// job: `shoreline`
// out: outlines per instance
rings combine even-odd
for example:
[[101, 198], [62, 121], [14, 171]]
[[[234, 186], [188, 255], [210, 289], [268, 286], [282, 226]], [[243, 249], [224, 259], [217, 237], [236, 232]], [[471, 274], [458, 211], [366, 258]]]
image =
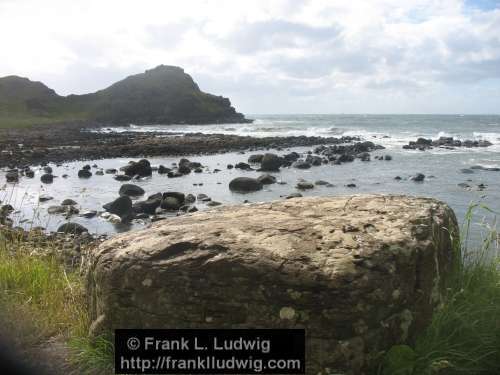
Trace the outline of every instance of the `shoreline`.
[[[171, 134], [148, 132], [93, 132], [89, 130], [113, 126], [94, 124], [71, 123], [60, 125], [42, 125], [30, 128], [28, 133], [25, 129], [0, 129], [0, 168], [7, 167], [11, 168], [48, 163], [54, 163], [124, 157], [184, 156], [193, 155], [208, 155], [251, 150], [322, 145], [326, 144], [339, 143], [339, 137], [300, 136], [273, 137], [257, 138], [259, 137], [218, 134], [188, 133]], [[356, 137], [349, 138], [357, 141]]]

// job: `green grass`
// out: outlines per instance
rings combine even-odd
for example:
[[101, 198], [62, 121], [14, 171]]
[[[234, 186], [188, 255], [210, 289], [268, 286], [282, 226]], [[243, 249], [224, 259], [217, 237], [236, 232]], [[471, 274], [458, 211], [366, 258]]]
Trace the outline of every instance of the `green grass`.
[[31, 116], [27, 114], [11, 115], [8, 116], [0, 114], [0, 129], [8, 129], [23, 128], [27, 128], [39, 125], [49, 125], [67, 122], [77, 121], [81, 120], [85, 120], [85, 115], [81, 114], [68, 115], [60, 116], [52, 116], [48, 117], [40, 116]]
[[498, 255], [498, 234], [494, 226], [487, 228], [487, 235], [480, 248], [469, 248], [469, 237], [471, 229], [473, 213], [478, 206], [474, 205], [469, 210], [462, 233], [461, 242], [455, 250], [459, 256], [443, 303], [434, 314], [431, 324], [416, 340], [411, 347], [402, 345], [394, 347], [387, 354], [380, 373], [384, 375], [416, 375], [439, 374], [496, 375], [500, 374], [500, 259]]
[[[112, 345], [103, 338], [92, 339], [88, 338], [89, 320], [83, 279], [77, 270], [73, 271], [66, 270], [59, 259], [54, 256], [51, 248], [54, 244], [44, 244], [39, 248], [31, 242], [25, 240], [0, 229], [0, 314], [2, 318], [2, 330], [15, 340], [15, 346], [21, 349], [27, 349], [42, 345], [54, 337], [61, 339], [67, 345], [69, 356], [68, 361], [78, 367], [78, 373], [101, 373], [112, 372]], [[39, 253], [47, 253], [47, 256], [34, 256], [30, 254], [35, 250]]]

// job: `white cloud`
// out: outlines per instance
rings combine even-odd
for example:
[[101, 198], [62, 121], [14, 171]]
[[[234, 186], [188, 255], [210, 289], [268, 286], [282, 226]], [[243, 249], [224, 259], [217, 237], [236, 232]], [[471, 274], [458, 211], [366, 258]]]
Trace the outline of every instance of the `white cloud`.
[[0, 61], [0, 75], [16, 74], [43, 81], [61, 94], [90, 92], [104, 87], [124, 76], [161, 64], [179, 65], [192, 75], [204, 90], [230, 97], [239, 110], [251, 112], [498, 112], [500, 71], [500, 8], [480, 9], [473, 1], [449, 0], [312, 0], [259, 0], [247, 1], [221, 0], [146, 1], [116, 0], [107, 1], [25, 0], [0, 0], [0, 43], [3, 52]]

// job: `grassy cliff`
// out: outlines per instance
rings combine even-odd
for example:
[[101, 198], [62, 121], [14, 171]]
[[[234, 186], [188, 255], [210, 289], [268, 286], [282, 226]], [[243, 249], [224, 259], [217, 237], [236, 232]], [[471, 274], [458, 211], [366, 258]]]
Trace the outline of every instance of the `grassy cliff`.
[[245, 118], [232, 107], [229, 99], [202, 92], [192, 78], [179, 67], [162, 65], [143, 73], [127, 77], [105, 89], [90, 94], [61, 96], [40, 82], [33, 82], [26, 78], [11, 76], [0, 78], [0, 127], [17, 127], [38, 124], [83, 120], [115, 125], [132, 123], [137, 124], [207, 123], [246, 122]]

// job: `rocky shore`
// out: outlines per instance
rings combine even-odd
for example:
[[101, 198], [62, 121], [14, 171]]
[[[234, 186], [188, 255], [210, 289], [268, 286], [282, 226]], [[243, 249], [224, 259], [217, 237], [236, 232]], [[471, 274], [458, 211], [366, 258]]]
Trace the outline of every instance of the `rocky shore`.
[[124, 157], [173, 156], [210, 154], [257, 149], [280, 148], [333, 144], [337, 144], [346, 141], [356, 140], [356, 137], [337, 138], [333, 137], [313, 137], [299, 136], [258, 138], [247, 136], [193, 133], [189, 134], [172, 134], [145, 132], [96, 132], [103, 126], [95, 123], [75, 123], [56, 125], [41, 125], [28, 129], [0, 129], [0, 167], [22, 168], [28, 165], [42, 165], [46, 163], [60, 163], [69, 161]]

